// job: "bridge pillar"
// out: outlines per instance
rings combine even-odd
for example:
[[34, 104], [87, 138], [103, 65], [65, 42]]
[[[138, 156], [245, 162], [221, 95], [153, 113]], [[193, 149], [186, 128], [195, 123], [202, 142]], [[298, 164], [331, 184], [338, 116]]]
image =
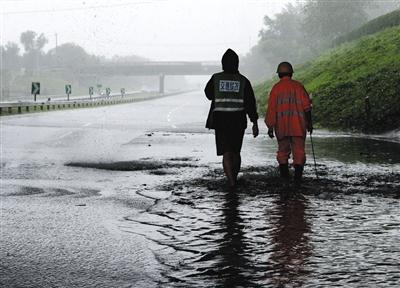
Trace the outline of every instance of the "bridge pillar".
[[160, 74], [159, 77], [159, 93], [162, 94], [164, 93], [165, 81], [165, 76], [164, 74]]

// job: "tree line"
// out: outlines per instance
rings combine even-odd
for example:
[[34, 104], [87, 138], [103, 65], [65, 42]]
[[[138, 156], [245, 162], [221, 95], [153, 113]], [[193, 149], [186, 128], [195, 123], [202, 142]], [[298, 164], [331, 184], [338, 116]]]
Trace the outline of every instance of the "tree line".
[[1, 75], [0, 87], [2, 100], [12, 100], [21, 95], [29, 95], [30, 81], [44, 81], [43, 94], [58, 94], [62, 93], [64, 83], [72, 83], [74, 86], [74, 91], [78, 93], [87, 93], [87, 86], [92, 86], [97, 83], [101, 82], [105, 82], [109, 85], [115, 84], [120, 86], [124, 84], [126, 88], [131, 88], [126, 83], [140, 87], [142, 83], [153, 83], [146, 79], [138, 78], [128, 80], [115, 77], [111, 79], [102, 79], [102, 77], [81, 77], [75, 73], [80, 67], [96, 65], [104, 63], [127, 63], [147, 60], [147, 59], [136, 55], [124, 56], [115, 56], [111, 58], [107, 58], [90, 54], [82, 47], [74, 43], [65, 43], [45, 51], [44, 49], [48, 41], [44, 34], [29, 30], [20, 34], [19, 43], [9, 42], [0, 47]]
[[20, 43], [23, 48], [23, 54], [18, 43], [10, 42], [3, 46], [0, 46], [1, 51], [2, 70], [10, 70], [14, 71], [24, 69], [26, 74], [31, 74], [38, 70], [53, 67], [60, 67], [66, 69], [74, 67], [81, 67], [91, 65], [95, 65], [104, 62], [137, 61], [143, 61], [147, 59], [135, 55], [124, 57], [120, 57], [116, 56], [107, 60], [105, 57], [92, 55], [88, 53], [79, 45], [72, 43], [66, 43], [50, 49], [46, 52], [43, 49], [48, 42], [48, 40], [43, 33], [39, 34], [31, 30], [21, 33], [20, 38]]
[[387, 12], [400, 8], [400, 2], [392, 0], [384, 1], [374, 0], [368, 1], [334, 0], [308, 0], [304, 1], [300, 1], [295, 4], [287, 4], [281, 11], [273, 17], [265, 16], [263, 27], [259, 33], [259, 41], [246, 56], [243, 62], [243, 68], [250, 78], [256, 81], [271, 77], [275, 71], [277, 64], [282, 61], [289, 61], [295, 64], [302, 64], [317, 56], [322, 52], [334, 45], [336, 39], [342, 38], [355, 29], [360, 27], [369, 20]]

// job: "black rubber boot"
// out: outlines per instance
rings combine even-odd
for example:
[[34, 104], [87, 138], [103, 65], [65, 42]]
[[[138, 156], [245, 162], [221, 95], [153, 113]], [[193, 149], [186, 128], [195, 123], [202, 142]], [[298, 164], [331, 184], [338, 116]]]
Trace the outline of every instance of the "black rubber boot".
[[295, 185], [300, 185], [302, 180], [303, 168], [303, 166], [301, 165], [294, 165], [295, 170], [294, 177], [294, 181]]
[[280, 164], [279, 167], [280, 172], [280, 176], [285, 179], [288, 179], [289, 177], [289, 171], [288, 164]]

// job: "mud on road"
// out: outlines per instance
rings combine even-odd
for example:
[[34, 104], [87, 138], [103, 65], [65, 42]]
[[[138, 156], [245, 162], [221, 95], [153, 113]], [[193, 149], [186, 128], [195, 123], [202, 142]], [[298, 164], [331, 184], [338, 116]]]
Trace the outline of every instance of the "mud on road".
[[173, 181], [154, 188], [149, 187], [142, 195], [154, 199], [154, 205], [134, 216], [125, 217], [124, 232], [138, 233], [154, 244], [153, 251], [163, 268], [164, 284], [175, 287], [257, 287], [262, 286], [279, 287], [320, 286], [357, 286], [384, 287], [394, 285], [400, 281], [400, 267], [397, 260], [400, 256], [398, 241], [400, 236], [400, 195], [399, 172], [381, 169], [367, 173], [361, 169], [346, 169], [340, 165], [322, 164], [317, 166], [319, 175], [317, 180], [311, 165], [307, 167], [303, 184], [300, 188], [281, 183], [276, 166], [250, 166], [243, 169], [236, 192], [228, 192], [222, 169], [212, 169], [201, 176], [190, 179]]
[[[275, 163], [275, 143], [262, 134], [255, 140], [248, 134], [244, 138], [243, 167], [237, 191], [233, 194], [227, 191], [220, 160], [215, 155], [214, 136], [203, 129], [203, 122], [180, 126], [179, 113], [170, 122], [179, 128], [160, 128], [157, 122], [149, 132], [126, 133], [121, 122], [110, 121], [114, 112], [106, 117], [114, 131], [101, 128], [105, 121], [84, 126], [93, 119], [80, 120], [78, 130], [66, 128], [57, 140], [42, 139], [42, 133], [31, 133], [31, 141], [37, 149], [34, 154], [30, 146], [13, 147], [22, 142], [23, 132], [13, 133], [14, 126], [9, 128], [10, 143], [7, 156], [1, 164], [3, 181], [2, 202], [5, 235], [2, 239], [2, 270], [7, 277], [0, 280], [15, 286], [170, 287], [326, 287], [341, 286], [384, 287], [396, 285], [400, 280], [400, 247], [399, 185], [400, 173], [399, 144], [326, 133], [315, 134], [318, 180], [312, 164], [307, 164], [302, 188], [294, 190], [292, 186], [282, 185]], [[143, 126], [141, 121], [132, 121], [135, 125]], [[33, 128], [29, 127], [20, 128], [25, 132]], [[308, 143], [306, 155], [311, 155]], [[125, 114], [133, 115], [131, 109]]]

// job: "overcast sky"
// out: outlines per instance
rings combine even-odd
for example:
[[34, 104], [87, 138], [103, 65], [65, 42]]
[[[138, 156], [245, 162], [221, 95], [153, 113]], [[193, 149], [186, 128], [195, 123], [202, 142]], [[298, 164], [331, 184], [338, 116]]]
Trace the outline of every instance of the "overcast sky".
[[250, 47], [257, 43], [258, 33], [262, 26], [264, 15], [273, 15], [281, 10], [285, 4], [295, 0], [109, 0], [70, 0], [66, 1], [58, 0], [0, 0], [1, 10], [1, 41], [3, 45], [9, 41], [18, 42], [20, 34], [28, 29], [40, 33], [44, 33], [49, 40], [45, 50], [55, 47], [55, 34], [57, 33], [58, 45], [68, 42], [73, 42], [83, 47], [90, 53], [107, 56], [135, 54], [157, 60], [218, 60], [227, 47], [231, 47], [239, 53], [243, 55], [248, 52]]

